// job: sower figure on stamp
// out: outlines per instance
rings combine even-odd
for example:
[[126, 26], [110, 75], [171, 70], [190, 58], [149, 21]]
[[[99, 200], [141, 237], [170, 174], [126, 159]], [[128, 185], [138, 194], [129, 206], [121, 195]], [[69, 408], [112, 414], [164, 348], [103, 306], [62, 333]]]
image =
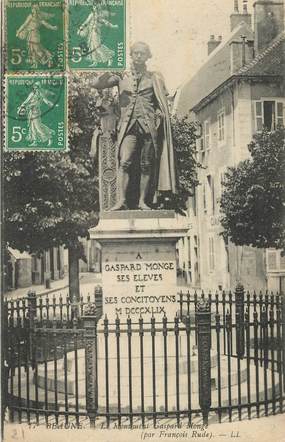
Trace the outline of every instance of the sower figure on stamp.
[[129, 208], [128, 198], [133, 191], [129, 186], [131, 174], [138, 162], [140, 170], [139, 195], [138, 208], [142, 210], [150, 209], [158, 193], [164, 191], [175, 192], [176, 184], [174, 158], [170, 121], [167, 99], [167, 93], [162, 76], [155, 72], [151, 72], [146, 69], [146, 62], [151, 56], [150, 48], [146, 43], [138, 42], [131, 47], [132, 66], [130, 71], [125, 71], [122, 76], [112, 73], [105, 73], [94, 81], [94, 86], [99, 89], [108, 88], [118, 86], [119, 92], [119, 100], [121, 115], [118, 127], [118, 134], [117, 138], [119, 162], [118, 180], [119, 200], [111, 210], [125, 210]]

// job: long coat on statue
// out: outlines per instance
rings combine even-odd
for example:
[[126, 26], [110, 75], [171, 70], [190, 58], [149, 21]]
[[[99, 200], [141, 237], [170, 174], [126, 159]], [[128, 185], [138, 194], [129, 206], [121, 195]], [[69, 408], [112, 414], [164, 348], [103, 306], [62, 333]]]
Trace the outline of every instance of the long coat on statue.
[[164, 191], [170, 191], [175, 194], [176, 188], [176, 183], [175, 162], [170, 120], [165, 83], [160, 73], [145, 71], [143, 77], [147, 81], [143, 81], [138, 84], [133, 71], [125, 71], [121, 76], [109, 73], [104, 74], [96, 80], [96, 88], [101, 89], [118, 86], [119, 92], [120, 111], [121, 113], [118, 129], [117, 141], [118, 145], [118, 154], [120, 159], [120, 147], [125, 136], [132, 116], [135, 103], [137, 98], [141, 97], [142, 99], [151, 85], [154, 93], [155, 109], [159, 109], [162, 121], [158, 131], [155, 126], [157, 121], [150, 117], [147, 106], [142, 105], [142, 110], [144, 119], [147, 123], [153, 140], [156, 161], [154, 166], [153, 181], [153, 187], [154, 193]]

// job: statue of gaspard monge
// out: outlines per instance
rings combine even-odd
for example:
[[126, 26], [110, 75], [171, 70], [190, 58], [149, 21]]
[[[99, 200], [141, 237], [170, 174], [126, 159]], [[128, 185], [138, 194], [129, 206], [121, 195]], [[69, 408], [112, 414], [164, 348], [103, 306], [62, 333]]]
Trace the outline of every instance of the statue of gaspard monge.
[[110, 72], [106, 72], [94, 80], [94, 85], [98, 90], [117, 86], [119, 94], [120, 116], [117, 135], [119, 167], [118, 172], [118, 191], [119, 197], [117, 202], [111, 210], [128, 210], [128, 196], [134, 190], [130, 184], [130, 176], [133, 170], [139, 170], [139, 185], [139, 195], [136, 208], [143, 210], [148, 210], [153, 207], [153, 203], [159, 193], [165, 191], [175, 193], [176, 187], [175, 163], [167, 96], [167, 92], [163, 78], [160, 73], [147, 71], [146, 61], [152, 56], [149, 46], [143, 42], [138, 42], [131, 45], [131, 57], [132, 61], [130, 70], [126, 70], [122, 74]]

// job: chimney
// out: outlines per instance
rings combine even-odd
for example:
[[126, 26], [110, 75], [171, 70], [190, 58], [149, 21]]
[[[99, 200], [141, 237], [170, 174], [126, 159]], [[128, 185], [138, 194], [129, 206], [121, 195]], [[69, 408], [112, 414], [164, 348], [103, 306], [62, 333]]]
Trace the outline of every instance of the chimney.
[[210, 55], [216, 48], [221, 42], [222, 40], [222, 36], [219, 36], [217, 41], [214, 35], [211, 35], [209, 40], [207, 44], [208, 46], [208, 55]]
[[284, 30], [284, 0], [275, 1], [263, 0], [259, 0], [254, 3], [254, 21], [255, 43], [255, 49], [257, 54], [263, 51], [271, 42], [276, 36]]
[[231, 76], [235, 73], [242, 67], [246, 65], [252, 61], [254, 57], [254, 44], [253, 40], [247, 40], [245, 36], [241, 36], [240, 40], [234, 40], [230, 43], [231, 63]]
[[234, 11], [231, 15], [230, 17], [231, 31], [233, 31], [241, 22], [245, 22], [246, 23], [251, 27], [251, 14], [248, 13], [247, 6], [247, 0], [243, 0], [243, 11], [241, 14], [239, 11], [239, 7], [238, 0], [234, 0]]

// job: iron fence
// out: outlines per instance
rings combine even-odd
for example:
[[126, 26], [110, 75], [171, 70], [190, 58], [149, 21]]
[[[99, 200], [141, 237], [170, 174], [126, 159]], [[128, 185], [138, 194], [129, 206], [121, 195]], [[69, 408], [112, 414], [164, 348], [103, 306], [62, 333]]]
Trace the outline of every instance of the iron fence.
[[56, 298], [44, 302], [29, 293], [27, 299], [4, 302], [6, 324], [5, 351], [8, 405], [11, 419], [39, 423], [42, 415], [47, 426], [51, 421], [57, 423], [63, 418], [67, 425], [72, 418], [79, 427], [81, 418], [88, 417], [92, 428], [99, 419], [104, 419], [107, 427], [116, 420], [121, 427], [122, 419], [128, 418], [130, 426], [139, 418], [143, 427], [150, 418], [156, 426], [158, 419], [173, 418], [179, 423], [186, 418], [189, 425], [197, 414], [201, 415], [205, 424], [213, 413], [220, 422], [226, 416], [230, 422], [235, 412], [240, 420], [246, 412], [247, 417], [274, 414], [284, 411], [285, 359], [285, 303], [282, 295], [247, 293], [239, 285], [234, 292], [209, 294], [183, 293], [178, 294], [177, 312], [175, 317], [126, 319], [102, 317], [102, 291], [97, 287], [94, 298], [82, 299], [77, 306], [77, 315], [72, 314], [71, 304], [68, 299]]

